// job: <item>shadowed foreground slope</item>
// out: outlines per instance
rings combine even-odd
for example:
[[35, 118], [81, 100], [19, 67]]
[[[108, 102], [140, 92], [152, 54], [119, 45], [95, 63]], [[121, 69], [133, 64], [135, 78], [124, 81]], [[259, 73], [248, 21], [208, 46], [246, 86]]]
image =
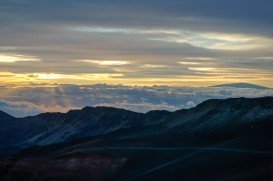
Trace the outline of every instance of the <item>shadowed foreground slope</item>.
[[[251, 99], [240, 98], [221, 100], [208, 100], [191, 109], [177, 111], [172, 113], [163, 111], [154, 111], [144, 114], [112, 108], [88, 108], [64, 114], [60, 113], [48, 113], [32, 117], [23, 118], [22, 120], [10, 119], [10, 123], [18, 130], [22, 129], [25, 133], [27, 125], [21, 128], [16, 126], [17, 122], [25, 120], [28, 124], [35, 125], [35, 133], [29, 133], [28, 144], [21, 138], [14, 139], [10, 136], [10, 141], [3, 142], [9, 147], [30, 146], [30, 147], [18, 152], [12, 157], [0, 159], [0, 180], [228, 180], [271, 180], [272, 148], [273, 97], [268, 97]], [[62, 125], [66, 130], [76, 130], [68, 137], [60, 137], [64, 139], [54, 140], [51, 145], [44, 141], [57, 135], [59, 138]], [[45, 129], [47, 134], [37, 139], [30, 138], [36, 134], [45, 134]], [[3, 130], [7, 132], [13, 130], [7, 126]], [[40, 130], [36, 129], [37, 125], [42, 125]], [[57, 129], [53, 129], [51, 125], [56, 125]], [[46, 121], [41, 118], [46, 116]], [[66, 141], [61, 143], [58, 141]]]

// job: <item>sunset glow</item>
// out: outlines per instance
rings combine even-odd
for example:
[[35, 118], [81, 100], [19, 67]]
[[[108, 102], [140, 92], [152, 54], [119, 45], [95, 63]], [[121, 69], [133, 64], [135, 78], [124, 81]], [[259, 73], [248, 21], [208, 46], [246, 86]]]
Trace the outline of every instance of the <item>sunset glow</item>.
[[[205, 86], [217, 84], [221, 82], [229, 83], [238, 82], [247, 82], [272, 87], [273, 67], [273, 50], [272, 21], [269, 17], [272, 13], [267, 7], [266, 3], [259, 8], [255, 6], [249, 9], [235, 10], [230, 2], [226, 2], [229, 14], [210, 10], [216, 5], [208, 1], [200, 2], [200, 6], [196, 7], [194, 3], [178, 2], [167, 3], [166, 8], [162, 8], [159, 3], [147, 7], [140, 1], [136, 6], [126, 2], [120, 2], [105, 4], [100, 2], [90, 3], [83, 1], [79, 3], [74, 2], [66, 3], [61, 1], [57, 3], [51, 1], [43, 2], [29, 1], [6, 1], [1, 5], [0, 20], [3, 24], [0, 28], [0, 83], [8, 84], [35, 83], [82, 84], [105, 83], [109, 84], [150, 85]], [[104, 19], [100, 15], [102, 11], [107, 12]], [[32, 16], [38, 12], [39, 16]], [[267, 17], [262, 16], [267, 13]]]

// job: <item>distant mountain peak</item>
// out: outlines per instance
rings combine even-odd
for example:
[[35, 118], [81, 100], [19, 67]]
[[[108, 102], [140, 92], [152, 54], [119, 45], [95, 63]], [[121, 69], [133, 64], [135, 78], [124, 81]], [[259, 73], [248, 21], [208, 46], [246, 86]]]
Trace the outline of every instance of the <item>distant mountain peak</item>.
[[270, 88], [258, 85], [247, 83], [239, 82], [241, 83], [236, 83], [222, 84], [211, 86], [209, 87], [223, 87], [238, 88], [249, 88], [261, 90], [264, 89], [268, 89]]
[[270, 88], [254, 84], [247, 83], [241, 82], [237, 83], [234, 83], [222, 84], [211, 86], [212, 87], [224, 87], [239, 88], [247, 88], [262, 89], [268, 89]]

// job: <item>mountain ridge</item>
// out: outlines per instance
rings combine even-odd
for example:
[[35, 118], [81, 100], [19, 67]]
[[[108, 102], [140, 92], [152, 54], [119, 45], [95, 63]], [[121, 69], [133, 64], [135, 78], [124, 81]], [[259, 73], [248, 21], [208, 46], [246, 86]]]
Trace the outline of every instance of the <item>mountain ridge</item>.
[[221, 99], [217, 99], [215, 98], [206, 100], [193, 107], [180, 109], [174, 111], [160, 110], [151, 110], [144, 113], [141, 112], [133, 111], [126, 109], [117, 107], [105, 106], [96, 106], [94, 107], [90, 106], [86, 106], [80, 109], [71, 109], [65, 112], [45, 112], [30, 116], [20, 117], [15, 117], [9, 114], [4, 111], [0, 110], [0, 117], [2, 113], [3, 114], [7, 115], [12, 118], [22, 119], [24, 118], [41, 116], [46, 115], [51, 115], [49, 114], [56, 115], [64, 115], [71, 112], [77, 112], [77, 111], [101, 109], [102, 110], [121, 110], [130, 112], [134, 113], [145, 114], [156, 111], [154, 112], [160, 111], [173, 113], [174, 112], [192, 109], [193, 108], [209, 102], [210, 103], [217, 102], [215, 103], [225, 101], [238, 99], [247, 100], [264, 99], [264, 100], [273, 98], [272, 96], [265, 96], [263, 97], [256, 97], [252, 98], [244, 97], [233, 97]]
[[[87, 106], [79, 110], [71, 110], [66, 113], [42, 113], [35, 116], [31, 116], [22, 118], [13, 118], [12, 124], [2, 124], [2, 129], [0, 133], [0, 137], [1, 147], [15, 146], [23, 148], [36, 144], [41, 145], [46, 145], [90, 136], [103, 135], [121, 130], [130, 129], [134, 130], [130, 134], [142, 135], [160, 132], [178, 127], [179, 125], [183, 127], [184, 132], [188, 132], [187, 127], [192, 127], [191, 130], [199, 128], [189, 123], [197, 122], [194, 124], [199, 125], [201, 131], [201, 125], [206, 126], [203, 128], [209, 130], [209, 125], [214, 123], [214, 127], [221, 122], [217, 121], [212, 121], [219, 119], [214, 114], [224, 114], [226, 120], [229, 116], [224, 112], [229, 111], [229, 114], [234, 114], [235, 112], [229, 109], [240, 110], [242, 111], [236, 114], [248, 114], [244, 111], [249, 111], [249, 117], [255, 117], [259, 111], [264, 110], [263, 116], [270, 114], [271, 107], [273, 107], [273, 97], [264, 97], [260, 98], [240, 98], [218, 99], [213, 99], [205, 101], [193, 108], [179, 110], [172, 112], [156, 110], [145, 113], [139, 113], [119, 108], [105, 107], [91, 107]], [[201, 121], [204, 116], [208, 117], [207, 119], [207, 123]], [[213, 117], [210, 123], [208, 122], [210, 113]], [[251, 120], [253, 118], [247, 118]]]
[[23, 180], [84, 180], [134, 180], [138, 181], [159, 180], [225, 180], [229, 181], [260, 180], [268, 181], [271, 177], [272, 136], [273, 120], [273, 97], [262, 97], [260, 98], [236, 98], [207, 100], [193, 108], [179, 110], [172, 112], [155, 110], [145, 113], [140, 113], [114, 108], [85, 108], [64, 113], [46, 113], [31, 117], [13, 119], [10, 126], [0, 127], [0, 144], [5, 147], [0, 148], [0, 180], [8, 181]]

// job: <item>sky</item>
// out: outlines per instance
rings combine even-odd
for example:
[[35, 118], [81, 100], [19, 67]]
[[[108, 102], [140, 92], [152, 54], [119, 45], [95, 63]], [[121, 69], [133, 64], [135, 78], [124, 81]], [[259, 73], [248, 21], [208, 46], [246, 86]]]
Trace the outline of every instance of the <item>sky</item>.
[[206, 86], [222, 83], [243, 82], [253, 83], [273, 88], [273, 0], [267, 0], [139, 0], [135, 1], [131, 0], [32, 0], [0, 0], [0, 81], [1, 85], [36, 84], [63, 84], [86, 85], [102, 83], [147, 86], [153, 85]]

